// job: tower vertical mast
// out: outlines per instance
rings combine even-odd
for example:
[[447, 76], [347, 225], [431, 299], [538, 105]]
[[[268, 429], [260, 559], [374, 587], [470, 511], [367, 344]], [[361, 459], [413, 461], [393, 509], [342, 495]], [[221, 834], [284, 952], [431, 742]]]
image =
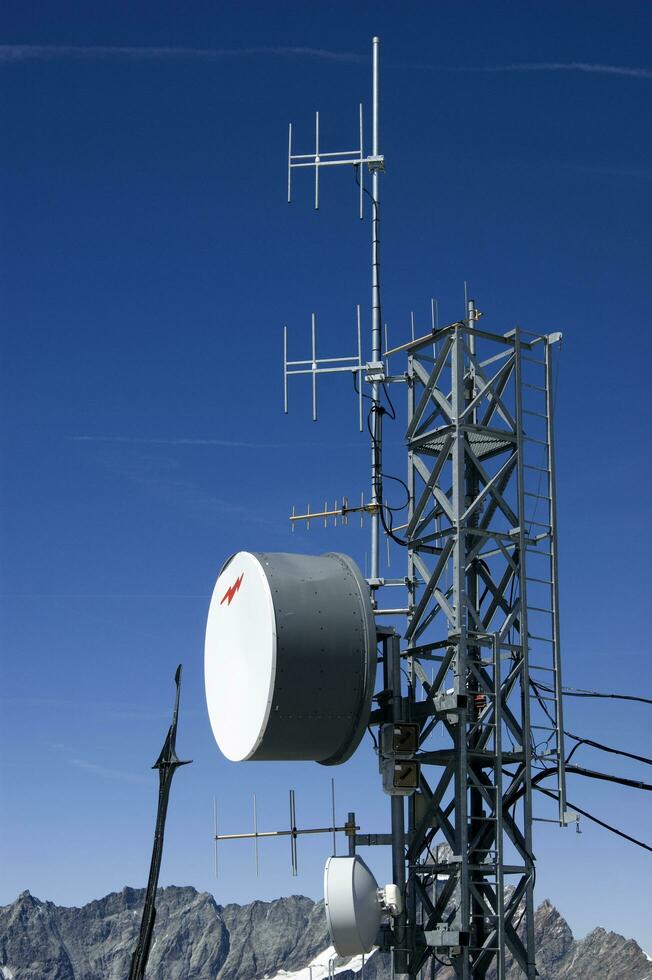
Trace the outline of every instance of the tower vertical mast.
[[[382, 460], [381, 453], [379, 415], [379, 381], [375, 379], [372, 383], [372, 405], [371, 420], [372, 436], [371, 537], [371, 552], [370, 571], [372, 580], [379, 578], [379, 555], [380, 507], [383, 503], [378, 498], [378, 490], [380, 485]], [[378, 363], [381, 359], [381, 317], [380, 282], [379, 169], [375, 165], [372, 169], [372, 284], [372, 361]], [[379, 158], [379, 52], [380, 40], [376, 35], [372, 40], [372, 157]]]

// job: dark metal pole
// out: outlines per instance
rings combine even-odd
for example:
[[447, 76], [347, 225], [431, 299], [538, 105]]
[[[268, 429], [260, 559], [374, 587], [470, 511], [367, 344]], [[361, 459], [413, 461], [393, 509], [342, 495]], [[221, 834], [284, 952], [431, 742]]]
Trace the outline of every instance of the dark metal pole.
[[176, 742], [182, 665], [179, 665], [175, 674], [176, 695], [172, 723], [168, 731], [162, 750], [153, 768], [159, 769], [159, 789], [157, 814], [153, 848], [145, 900], [138, 942], [132, 957], [128, 980], [143, 980], [147, 965], [156, 915], [155, 903], [163, 849], [165, 825], [171, 784], [176, 769], [180, 766], [188, 764], [193, 760], [180, 761], [176, 754]]
[[[408, 968], [407, 938], [406, 934], [407, 918], [405, 906], [406, 867], [405, 860], [405, 833], [404, 800], [402, 796], [391, 796], [392, 853], [393, 882], [399, 889], [403, 903], [403, 909], [400, 915], [395, 918], [393, 927], [395, 947], [393, 952], [394, 964], [394, 974], [398, 976], [407, 974]], [[385, 640], [385, 656], [392, 693], [392, 717], [394, 722], [402, 721], [401, 659], [400, 654], [400, 638], [394, 634]]]

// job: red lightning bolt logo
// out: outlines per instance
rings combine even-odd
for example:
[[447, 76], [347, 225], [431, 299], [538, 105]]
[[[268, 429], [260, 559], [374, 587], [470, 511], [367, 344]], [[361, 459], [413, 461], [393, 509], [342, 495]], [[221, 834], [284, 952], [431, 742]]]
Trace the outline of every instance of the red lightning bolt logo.
[[244, 575], [244, 571], [227, 590], [224, 595], [220, 603], [221, 606], [226, 600], [229, 607], [235, 595], [238, 591], [242, 582]]

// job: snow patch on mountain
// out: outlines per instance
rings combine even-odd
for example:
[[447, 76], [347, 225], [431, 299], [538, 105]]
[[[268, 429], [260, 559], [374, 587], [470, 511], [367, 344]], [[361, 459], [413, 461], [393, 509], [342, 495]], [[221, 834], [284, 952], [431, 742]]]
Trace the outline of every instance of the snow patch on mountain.
[[265, 980], [322, 980], [346, 971], [357, 972], [361, 971], [365, 963], [369, 961], [377, 949], [375, 949], [365, 957], [364, 955], [345, 958], [338, 956], [333, 946], [329, 946], [310, 961], [307, 965], [296, 971], [289, 971], [281, 970]]

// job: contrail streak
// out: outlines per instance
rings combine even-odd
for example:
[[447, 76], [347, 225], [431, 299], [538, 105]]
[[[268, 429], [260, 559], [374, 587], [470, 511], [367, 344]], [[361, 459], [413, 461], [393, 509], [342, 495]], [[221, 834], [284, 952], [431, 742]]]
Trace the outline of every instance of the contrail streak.
[[124, 46], [28, 45], [16, 44], [0, 44], [0, 65], [36, 60], [44, 61], [62, 59], [91, 60], [117, 59], [131, 61], [195, 60], [208, 61], [232, 58], [262, 56], [286, 58], [307, 58], [330, 61], [357, 63], [363, 63], [368, 59], [356, 53], [298, 46], [235, 48], [146, 47]]
[[96, 443], [111, 443], [131, 445], [153, 446], [157, 445], [166, 446], [212, 446], [230, 448], [259, 449], [278, 449], [293, 448], [291, 443], [250, 442], [238, 440], [226, 440], [207, 438], [187, 438], [145, 437], [76, 435], [69, 437], [70, 441]]
[[581, 62], [549, 62], [519, 63], [491, 66], [460, 66], [447, 70], [489, 73], [524, 72], [577, 72], [648, 79], [652, 79], [652, 68], [611, 65]]
[[[347, 63], [366, 63], [367, 57], [354, 52], [340, 51], [302, 46], [281, 46], [238, 48], [211, 48], [120, 46], [50, 45], [0, 44], [0, 65], [36, 60], [44, 61], [62, 59], [91, 60], [116, 59], [128, 61], [156, 61], [189, 60], [212, 61], [223, 59], [265, 56], [280, 58], [304, 58]], [[482, 66], [472, 65], [467, 66], [409, 65], [413, 68], [449, 72], [499, 73], [512, 72], [578, 72], [648, 79], [652, 79], [652, 68], [575, 61], [571, 62], [540, 62]]]

